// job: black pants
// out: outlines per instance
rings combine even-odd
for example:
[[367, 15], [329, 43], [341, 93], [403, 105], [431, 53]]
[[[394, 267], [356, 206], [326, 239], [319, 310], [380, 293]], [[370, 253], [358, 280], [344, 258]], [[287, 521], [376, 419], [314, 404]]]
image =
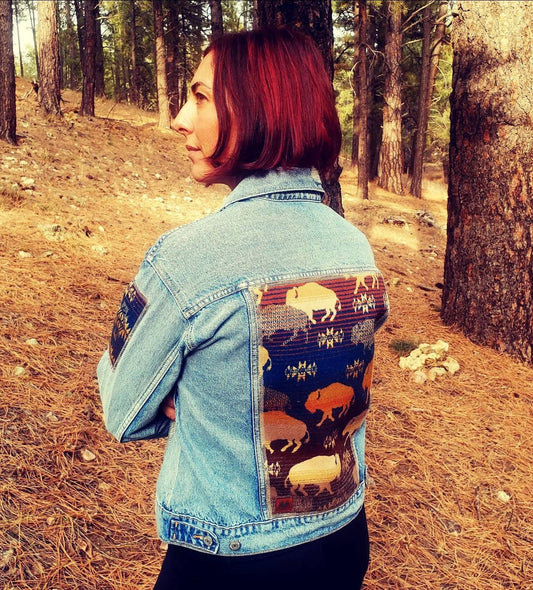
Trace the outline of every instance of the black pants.
[[237, 557], [230, 557], [207, 554], [179, 546], [169, 545], [154, 590], [175, 590], [210, 587], [217, 588], [227, 582], [251, 584], [250, 590], [283, 588], [287, 582], [298, 583], [298, 587], [308, 590], [334, 588], [334, 584], [342, 584], [343, 590], [356, 590], [360, 588], [369, 563], [369, 542], [366, 516], [363, 509], [353, 521], [338, 531], [323, 538], [294, 547], [262, 554]]

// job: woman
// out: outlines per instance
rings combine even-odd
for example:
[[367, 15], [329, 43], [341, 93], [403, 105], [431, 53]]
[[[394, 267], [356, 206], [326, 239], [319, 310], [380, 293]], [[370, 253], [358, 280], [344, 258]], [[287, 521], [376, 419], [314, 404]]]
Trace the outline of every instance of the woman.
[[368, 537], [364, 508], [364, 419], [369, 406], [375, 332], [385, 320], [388, 307], [384, 284], [365, 236], [321, 202], [324, 194], [316, 172], [325, 172], [338, 158], [341, 134], [331, 86], [317, 48], [307, 36], [286, 30], [245, 32], [223, 36], [211, 43], [192, 81], [190, 97], [172, 126], [185, 137], [194, 179], [206, 184], [225, 183], [232, 189], [218, 212], [167, 233], [148, 251], [136, 277], [126, 291], [113, 328], [109, 349], [98, 364], [98, 375], [107, 429], [120, 441], [169, 437], [155, 493], [158, 534], [169, 546], [155, 589], [160, 590], [218, 581], [251, 582], [257, 588], [296, 580], [308, 588], [349, 580], [351, 589], [360, 587], [368, 565]]

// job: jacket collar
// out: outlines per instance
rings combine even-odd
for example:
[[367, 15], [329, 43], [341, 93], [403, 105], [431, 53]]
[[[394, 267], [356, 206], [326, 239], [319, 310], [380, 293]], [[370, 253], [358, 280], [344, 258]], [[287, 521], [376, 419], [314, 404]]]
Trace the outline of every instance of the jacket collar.
[[298, 168], [288, 170], [277, 169], [253, 174], [244, 178], [239, 183], [223, 201], [222, 209], [233, 203], [257, 197], [281, 200], [304, 200], [321, 202], [324, 195], [324, 190], [320, 182], [318, 173], [314, 169]]

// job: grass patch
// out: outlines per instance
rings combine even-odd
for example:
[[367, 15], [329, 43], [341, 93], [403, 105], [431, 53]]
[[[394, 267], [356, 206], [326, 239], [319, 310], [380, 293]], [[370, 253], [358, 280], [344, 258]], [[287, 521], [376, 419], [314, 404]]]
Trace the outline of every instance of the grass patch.
[[0, 202], [8, 208], [14, 208], [22, 206], [25, 201], [25, 196], [18, 185], [15, 184], [11, 185], [6, 184], [2, 184], [0, 187]]
[[392, 350], [399, 356], [406, 356], [410, 354], [410, 352], [418, 347], [418, 343], [413, 340], [407, 339], [395, 339], [390, 342], [389, 347]]

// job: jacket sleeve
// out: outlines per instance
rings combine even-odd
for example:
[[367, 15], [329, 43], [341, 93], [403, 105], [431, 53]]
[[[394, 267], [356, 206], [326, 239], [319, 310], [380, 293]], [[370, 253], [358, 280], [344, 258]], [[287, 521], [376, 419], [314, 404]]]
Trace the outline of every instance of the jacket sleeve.
[[177, 383], [187, 348], [186, 343], [189, 325], [171, 294], [150, 264], [145, 259], [135, 278], [125, 291], [113, 325], [109, 347], [100, 360], [97, 369], [97, 375], [106, 428], [119, 442], [167, 436], [171, 422], [160, 410], [160, 404], [170, 392], [177, 391]]

